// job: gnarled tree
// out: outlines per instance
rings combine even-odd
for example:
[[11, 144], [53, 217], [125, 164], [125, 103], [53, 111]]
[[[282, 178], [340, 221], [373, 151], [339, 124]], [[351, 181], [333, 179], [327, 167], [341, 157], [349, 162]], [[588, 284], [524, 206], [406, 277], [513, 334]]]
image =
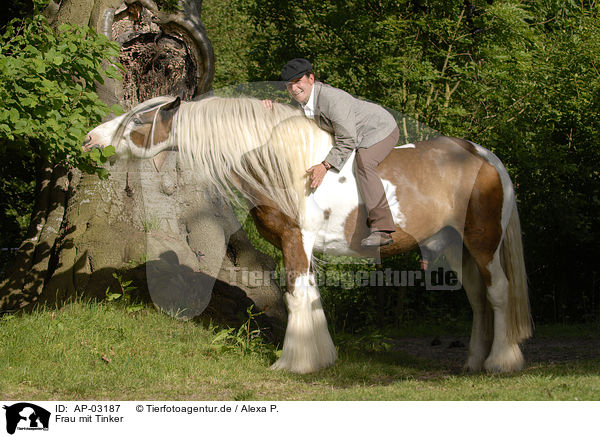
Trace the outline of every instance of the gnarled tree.
[[[120, 285], [113, 275], [117, 271], [132, 279], [138, 290], [165, 311], [187, 319], [204, 313], [220, 320], [237, 320], [250, 304], [265, 312], [265, 319], [278, 329], [286, 316], [279, 288], [271, 279], [250, 283], [240, 280], [239, 271], [269, 272], [274, 269], [273, 262], [252, 247], [227, 201], [217, 195], [182, 163], [175, 152], [165, 152], [152, 161], [116, 161], [105, 164], [111, 175], [106, 180], [61, 166], [47, 166], [39, 171], [38, 196], [26, 241], [21, 246], [16, 262], [0, 289], [0, 310], [7, 311], [30, 307], [37, 303], [55, 303], [81, 293], [103, 299], [107, 289], [118, 290]], [[50, 22], [57, 26], [62, 23], [90, 26], [120, 45], [119, 63], [124, 67], [122, 80], [108, 79], [97, 85], [97, 93], [106, 104], [118, 104], [126, 110], [149, 98], [161, 95], [176, 95], [186, 99], [198, 97], [210, 90], [214, 68], [214, 56], [200, 18], [201, 0], [182, 0], [174, 11], [160, 10], [152, 0], [64, 0], [58, 4], [52, 2], [46, 11]]]

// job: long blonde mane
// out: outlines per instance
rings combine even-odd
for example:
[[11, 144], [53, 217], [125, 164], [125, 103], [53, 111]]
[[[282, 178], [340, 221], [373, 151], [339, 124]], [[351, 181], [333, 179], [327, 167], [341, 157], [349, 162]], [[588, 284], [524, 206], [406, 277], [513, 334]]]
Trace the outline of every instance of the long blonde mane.
[[183, 102], [174, 121], [175, 140], [181, 153], [189, 163], [223, 193], [231, 193], [231, 184], [257, 204], [264, 203], [273, 205], [300, 224], [304, 215], [304, 200], [310, 190], [306, 169], [324, 159], [332, 144], [332, 137], [320, 129], [313, 121], [306, 118], [300, 110], [287, 105], [275, 104], [273, 109], [268, 109], [257, 99], [212, 97], [195, 102]]

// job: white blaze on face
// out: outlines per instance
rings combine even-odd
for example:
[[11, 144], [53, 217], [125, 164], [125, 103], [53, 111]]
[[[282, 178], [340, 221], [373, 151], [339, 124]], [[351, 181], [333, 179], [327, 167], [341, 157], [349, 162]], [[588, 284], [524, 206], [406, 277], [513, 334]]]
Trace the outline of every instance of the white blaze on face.
[[[113, 139], [126, 114], [124, 114], [100, 125], [88, 133], [82, 149], [86, 152], [90, 152], [94, 147], [104, 148], [110, 145], [117, 147], [118, 146], [112, 143]], [[116, 153], [120, 153], [118, 149]]]

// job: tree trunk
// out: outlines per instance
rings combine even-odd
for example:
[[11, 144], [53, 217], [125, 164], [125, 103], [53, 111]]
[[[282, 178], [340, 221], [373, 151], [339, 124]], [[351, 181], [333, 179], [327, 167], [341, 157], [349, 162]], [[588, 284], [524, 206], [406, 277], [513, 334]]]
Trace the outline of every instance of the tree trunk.
[[[61, 167], [51, 168], [40, 163], [37, 202], [27, 239], [19, 249], [18, 262], [0, 288], [0, 311], [12, 311], [39, 303], [52, 304], [80, 295], [103, 298], [108, 290], [119, 292], [120, 285], [113, 275], [117, 271], [124, 279], [132, 279], [139, 295], [148, 298], [164, 311], [182, 318], [192, 318], [202, 314], [217, 320], [235, 323], [246, 317], [246, 308], [253, 304], [256, 310], [265, 312], [262, 322], [271, 325], [278, 337], [285, 323], [285, 310], [279, 288], [271, 279], [253, 284], [232, 282], [239, 279], [238, 271], [260, 272], [259, 276], [274, 270], [273, 261], [252, 247], [227, 201], [218, 196], [182, 163], [175, 152], [165, 152], [152, 161], [117, 161], [106, 164], [111, 176], [106, 180]], [[126, 68], [122, 82], [110, 80], [97, 87], [99, 95], [107, 104], [118, 103], [126, 110], [149, 98], [161, 95], [178, 95], [187, 100], [210, 91], [214, 66], [212, 50], [200, 19], [201, 0], [181, 0], [182, 11], [170, 14], [161, 12], [151, 0], [63, 0], [59, 5], [52, 3], [47, 12], [52, 22], [88, 25], [121, 44], [120, 62]]]

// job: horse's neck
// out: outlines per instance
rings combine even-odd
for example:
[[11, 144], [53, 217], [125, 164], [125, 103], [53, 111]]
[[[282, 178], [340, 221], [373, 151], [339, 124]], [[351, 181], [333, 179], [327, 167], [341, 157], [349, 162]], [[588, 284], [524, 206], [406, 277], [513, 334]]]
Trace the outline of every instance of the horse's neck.
[[[298, 111], [293, 111], [282, 108], [276, 112], [266, 112], [254, 102], [221, 102], [215, 101], [215, 113], [210, 112], [210, 107], [188, 106], [178, 126], [186, 156], [196, 165], [205, 171], [209, 180], [218, 187], [227, 191], [227, 183], [233, 183], [236, 187], [249, 186], [256, 192], [254, 197], [270, 198], [288, 216], [301, 220], [304, 210], [304, 199], [307, 195], [307, 169], [324, 160], [332, 145], [332, 137]], [[220, 104], [231, 105], [225, 109], [216, 107]], [[238, 180], [234, 180], [234, 173]]]

